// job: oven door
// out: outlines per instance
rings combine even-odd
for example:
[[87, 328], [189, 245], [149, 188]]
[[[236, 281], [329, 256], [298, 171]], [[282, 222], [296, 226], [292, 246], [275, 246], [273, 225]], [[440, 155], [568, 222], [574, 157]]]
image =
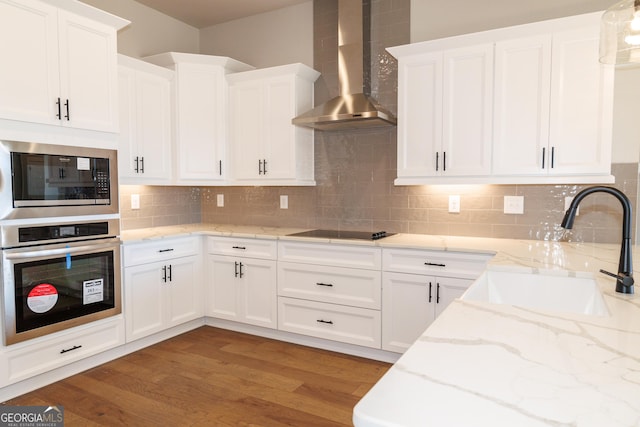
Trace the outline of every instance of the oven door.
[[120, 241], [117, 237], [108, 239], [38, 246], [2, 250], [4, 344], [7, 345], [38, 337], [121, 313], [121, 290]]

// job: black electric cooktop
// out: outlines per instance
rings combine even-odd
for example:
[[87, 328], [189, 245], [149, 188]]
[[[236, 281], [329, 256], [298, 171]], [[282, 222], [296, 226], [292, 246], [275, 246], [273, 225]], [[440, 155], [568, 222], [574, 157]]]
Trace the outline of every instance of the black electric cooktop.
[[297, 233], [289, 234], [289, 236], [312, 237], [320, 238], [339, 239], [373, 240], [377, 240], [386, 237], [394, 235], [396, 233], [388, 233], [384, 231], [371, 232], [340, 230], [326, 230], [318, 229]]

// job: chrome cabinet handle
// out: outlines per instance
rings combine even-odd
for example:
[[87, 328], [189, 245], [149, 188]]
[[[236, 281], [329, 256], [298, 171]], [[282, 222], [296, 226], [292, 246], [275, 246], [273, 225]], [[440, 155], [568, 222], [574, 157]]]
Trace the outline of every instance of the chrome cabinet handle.
[[74, 247], [67, 247], [55, 249], [49, 249], [37, 251], [14, 253], [6, 253], [6, 259], [25, 259], [46, 256], [72, 254], [87, 251], [89, 250], [93, 252], [102, 249], [113, 248], [120, 244], [108, 243], [109, 244], [89, 245]]

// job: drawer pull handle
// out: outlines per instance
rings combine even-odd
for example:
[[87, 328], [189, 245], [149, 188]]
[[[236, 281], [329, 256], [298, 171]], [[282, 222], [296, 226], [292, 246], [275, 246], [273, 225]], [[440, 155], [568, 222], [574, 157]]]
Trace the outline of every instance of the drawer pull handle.
[[333, 321], [329, 320], [329, 321], [321, 319], [318, 319], [317, 322], [320, 323], [329, 324], [333, 324]]
[[246, 250], [246, 247], [242, 246], [232, 246], [232, 249], [235, 249]]
[[173, 248], [168, 248], [170, 249], [162, 249], [158, 250], [159, 253], [168, 252], [170, 252], [174, 250]]
[[316, 285], [319, 286], [329, 287], [333, 287], [333, 284], [327, 283], [317, 282]]
[[446, 267], [446, 264], [438, 263], [425, 262], [424, 265], [429, 266]]
[[71, 348], [67, 349], [62, 349], [60, 352], [60, 354], [62, 354], [78, 349], [82, 347], [82, 345], [76, 345]]

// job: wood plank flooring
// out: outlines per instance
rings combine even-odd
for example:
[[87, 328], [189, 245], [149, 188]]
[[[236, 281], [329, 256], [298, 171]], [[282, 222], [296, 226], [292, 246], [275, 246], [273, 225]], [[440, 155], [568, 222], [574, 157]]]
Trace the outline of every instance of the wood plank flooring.
[[131, 354], [6, 402], [10, 405], [62, 405], [65, 412], [65, 425], [70, 426], [284, 426], [351, 426], [352, 408], [357, 402], [388, 369], [391, 364], [306, 347], [211, 327], [203, 327]]

